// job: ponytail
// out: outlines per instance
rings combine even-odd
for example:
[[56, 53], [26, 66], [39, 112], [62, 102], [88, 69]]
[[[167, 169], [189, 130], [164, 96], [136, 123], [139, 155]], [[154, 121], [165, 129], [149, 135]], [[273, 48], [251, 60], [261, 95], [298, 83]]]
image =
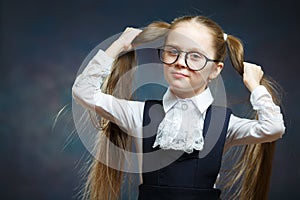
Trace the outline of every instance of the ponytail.
[[[235, 191], [232, 196], [239, 199], [244, 200], [257, 200], [255, 199], [267, 200], [270, 184], [270, 180], [272, 169], [272, 163], [274, 155], [275, 149], [275, 141], [270, 143], [266, 143], [246, 145], [239, 159], [235, 164], [236, 165], [229, 173], [228, 177], [232, 180], [228, 182], [227, 187], [234, 188]], [[234, 36], [228, 35], [226, 42], [229, 53], [229, 57], [234, 68], [242, 77], [244, 69], [243, 63], [244, 59], [243, 45], [240, 40]], [[273, 100], [277, 105], [281, 105], [280, 86], [269, 77], [263, 76], [260, 84], [266, 87], [266, 88], [272, 96]]]
[[[131, 151], [132, 137], [123, 131], [115, 124], [109, 121], [101, 119], [100, 123], [102, 130], [99, 135], [99, 139], [96, 145], [97, 152], [96, 157], [92, 162], [88, 171], [88, 176], [83, 196], [83, 199], [93, 199], [91, 200], [106, 199], [115, 200], [119, 199], [124, 174], [123, 172], [112, 168], [106, 165], [96, 158], [100, 156], [106, 160], [112, 159], [119, 159], [120, 166], [124, 166], [125, 159], [124, 155], [120, 155], [116, 152], [110, 150], [109, 143], [106, 139], [102, 140], [100, 138], [104, 136], [115, 145], [124, 150]], [[134, 51], [124, 52], [114, 61], [111, 72], [102, 87], [103, 92], [119, 98], [130, 100], [132, 99], [132, 91], [130, 91], [129, 87], [132, 83], [133, 75], [133, 69], [136, 65], [136, 56]], [[132, 45], [135, 46], [156, 40], [166, 34], [170, 25], [164, 22], [154, 22], [148, 26], [133, 40]], [[126, 74], [126, 79], [120, 77]], [[119, 81], [123, 81], [120, 85]]]

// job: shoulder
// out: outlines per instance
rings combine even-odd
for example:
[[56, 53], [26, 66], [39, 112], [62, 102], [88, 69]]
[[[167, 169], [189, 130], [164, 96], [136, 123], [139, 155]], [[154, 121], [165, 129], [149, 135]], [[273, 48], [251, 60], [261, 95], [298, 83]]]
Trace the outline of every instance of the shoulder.
[[231, 115], [232, 113], [232, 112], [231, 108], [230, 108], [226, 106], [212, 105], [208, 108], [207, 112], [210, 112], [215, 113], [213, 112], [219, 113], [217, 114], [223, 113], [227, 115]]
[[149, 107], [150, 105], [150, 107], [157, 104], [159, 105], [163, 105], [163, 101], [161, 100], [146, 100], [145, 103], [145, 107], [148, 106]]
[[146, 100], [144, 105], [143, 118], [144, 123], [147, 124], [151, 122], [151, 119], [158, 119], [164, 116], [165, 115], [163, 107], [163, 103], [162, 100]]
[[152, 110], [155, 106], [155, 110], [163, 110], [163, 101], [161, 100], [146, 100], [144, 103], [144, 113], [148, 113], [150, 109]]

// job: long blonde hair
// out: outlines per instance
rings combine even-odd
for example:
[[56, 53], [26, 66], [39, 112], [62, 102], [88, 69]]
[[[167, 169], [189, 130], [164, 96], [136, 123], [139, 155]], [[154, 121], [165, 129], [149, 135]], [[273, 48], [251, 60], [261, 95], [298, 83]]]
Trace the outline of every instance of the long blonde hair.
[[[269, 189], [272, 164], [275, 146], [275, 142], [267, 143], [250, 145], [246, 145], [238, 161], [227, 177], [230, 177], [229, 186], [235, 185], [234, 198], [249, 200], [250, 199], [267, 199], [268, 189]], [[215, 60], [224, 60], [226, 56], [226, 49], [228, 49], [229, 57], [234, 68], [241, 76], [243, 73], [243, 65], [244, 57], [243, 46], [240, 40], [232, 35], [228, 35], [226, 42], [223, 37], [224, 32], [219, 25], [207, 17], [199, 16], [185, 16], [176, 19], [170, 24], [163, 22], [154, 22], [147, 26], [134, 40], [132, 44], [141, 44], [155, 40], [166, 34], [168, 30], [172, 29], [180, 23], [187, 22], [195, 22], [208, 28], [214, 38], [213, 45], [215, 52]], [[96, 200], [101, 199], [119, 199], [120, 191], [123, 179], [123, 172], [112, 168], [95, 159], [94, 159], [89, 169], [89, 173], [84, 192], [84, 198]], [[117, 58], [113, 64], [111, 73], [105, 85], [102, 89], [105, 93], [110, 94], [123, 99], [132, 99], [131, 92], [128, 94], [121, 94], [123, 89], [118, 88], [118, 92], [115, 91], [118, 80], [135, 66], [136, 60], [134, 51], [124, 53], [124, 54]], [[111, 122], [102, 122], [101, 123], [103, 131], [101, 132], [115, 145], [126, 150], [130, 150], [131, 146], [132, 138], [124, 132], [115, 124]], [[276, 89], [276, 84], [270, 79], [264, 76], [261, 82], [271, 94], [275, 103], [278, 105], [280, 104], [280, 99]], [[98, 156], [104, 156], [108, 158], [115, 157], [114, 153], [109, 151], [108, 142], [99, 142], [96, 147], [98, 151]], [[121, 165], [124, 161], [124, 157], [119, 155]], [[128, 92], [128, 84], [123, 84], [126, 88]], [[131, 79], [127, 79], [129, 84]]]

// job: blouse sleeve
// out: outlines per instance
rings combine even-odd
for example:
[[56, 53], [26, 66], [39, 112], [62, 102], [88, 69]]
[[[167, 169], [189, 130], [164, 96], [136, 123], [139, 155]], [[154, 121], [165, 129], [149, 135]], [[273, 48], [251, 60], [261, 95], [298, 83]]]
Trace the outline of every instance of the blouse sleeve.
[[225, 145], [225, 149], [227, 149], [231, 146], [260, 143], [271, 142], [281, 138], [285, 131], [284, 121], [279, 106], [275, 105], [270, 94], [264, 86], [260, 85], [251, 93], [250, 99], [253, 109], [257, 111], [258, 116], [258, 120], [252, 120], [238, 117], [231, 115], [228, 128], [227, 139]]
[[73, 85], [72, 90], [72, 94], [75, 101], [80, 104], [84, 107], [92, 111], [94, 111], [99, 115], [115, 123], [119, 126], [127, 131], [131, 130], [138, 128], [142, 126], [142, 117], [144, 105], [144, 102], [130, 101], [126, 100], [118, 99], [111, 95], [106, 94], [101, 92], [101, 86], [104, 80], [110, 73], [110, 69], [114, 60], [108, 56], [107, 56], [105, 52], [100, 49], [97, 53], [88, 64], [81, 74], [77, 77]]

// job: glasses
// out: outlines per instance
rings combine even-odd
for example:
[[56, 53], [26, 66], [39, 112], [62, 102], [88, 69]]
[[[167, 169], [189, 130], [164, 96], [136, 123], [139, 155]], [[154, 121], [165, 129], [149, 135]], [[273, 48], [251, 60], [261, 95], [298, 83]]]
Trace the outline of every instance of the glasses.
[[167, 65], [173, 64], [177, 61], [181, 53], [185, 53], [185, 63], [188, 68], [193, 71], [197, 71], [201, 70], [206, 66], [207, 62], [220, 62], [222, 61], [210, 59], [208, 58], [204, 55], [198, 52], [193, 51], [189, 52], [187, 52], [179, 50], [172, 46], [165, 46], [158, 49], [157, 48], [160, 60], [165, 64], [169, 64]]

